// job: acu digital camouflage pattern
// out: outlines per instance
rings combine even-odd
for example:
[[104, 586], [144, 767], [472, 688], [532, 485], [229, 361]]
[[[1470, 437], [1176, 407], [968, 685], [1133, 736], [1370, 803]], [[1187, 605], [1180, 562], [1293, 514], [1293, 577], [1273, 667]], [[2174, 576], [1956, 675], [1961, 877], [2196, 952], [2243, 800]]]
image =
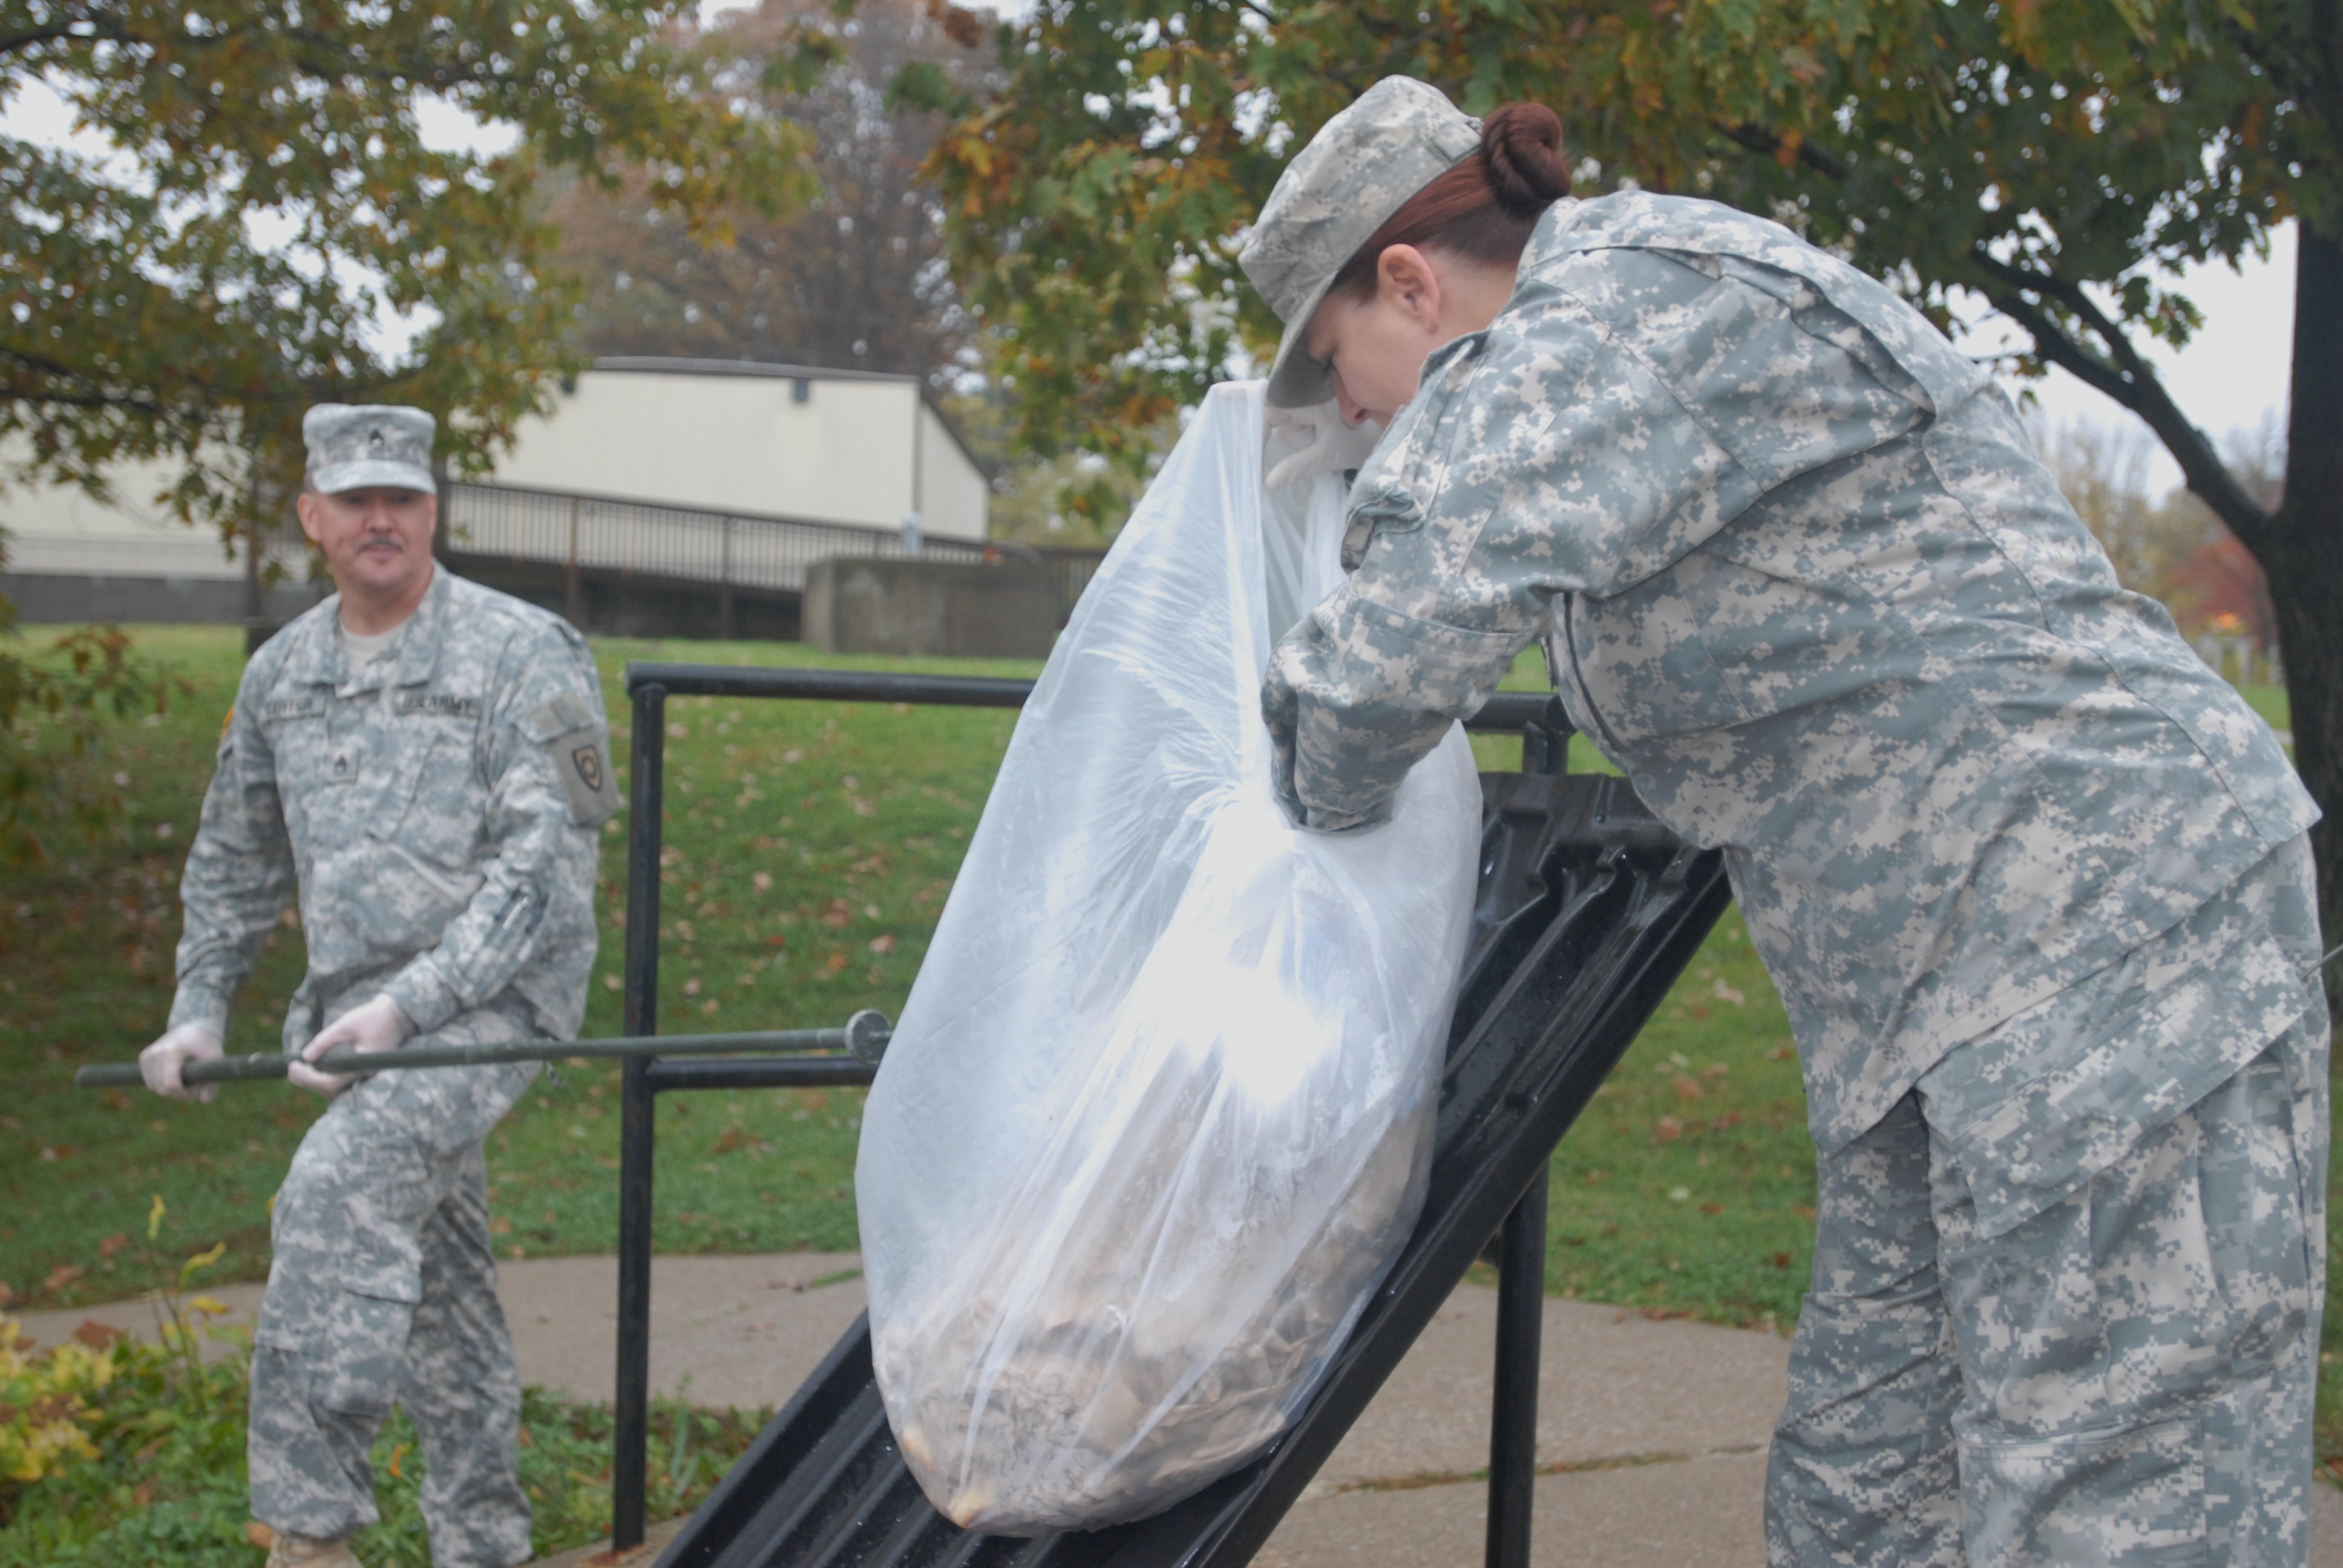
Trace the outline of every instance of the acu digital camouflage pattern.
[[1327, 122], [1281, 174], [1239, 256], [1240, 266], [1286, 327], [1272, 368], [1266, 397], [1274, 407], [1300, 407], [1327, 400], [1334, 395], [1326, 368], [1304, 351], [1310, 320], [1339, 269], [1420, 189], [1480, 146], [1481, 122], [1458, 111], [1437, 89], [1410, 77], [1384, 77]]
[[598, 677], [583, 638], [556, 617], [439, 570], [400, 639], [397, 656], [351, 669], [336, 636], [339, 599], [332, 597], [284, 628], [248, 664], [226, 731], [180, 890], [186, 914], [171, 1025], [200, 1020], [218, 1027], [297, 883], [309, 968], [284, 1021], [285, 1048], [297, 1051], [331, 1018], [384, 991], [424, 1034], [509, 991], [548, 1037], [573, 1037], [597, 944], [591, 895], [598, 852], [592, 831], [618, 805]]
[[317, 491], [331, 494], [374, 486], [431, 492], [437, 489], [430, 465], [437, 421], [426, 410], [402, 406], [353, 406], [328, 404], [313, 407], [304, 417], [303, 428], [307, 449], [307, 482]]
[[[391, 1072], [363, 1079], [337, 1098], [304, 1139], [272, 1211], [272, 1265], [254, 1349], [247, 1453], [253, 1513], [277, 1530], [319, 1539], [342, 1539], [377, 1522], [368, 1452], [394, 1400], [405, 1408], [418, 1435], [426, 1479], [419, 1497], [436, 1568], [505, 1568], [531, 1560], [531, 1510], [515, 1473], [521, 1392], [495, 1281], [482, 1142], [534, 1078], [537, 1064]], [[432, 1044], [488, 1044], [532, 1038], [538, 1032], [525, 1009], [488, 1008], [468, 1012], [424, 1040]]]
[[[2312, 857], [2298, 838], [2115, 974], [2078, 989], [2102, 1008], [2097, 1029], [2081, 1027], [2065, 996], [1956, 1050], [1879, 1123], [1821, 1161], [1815, 1270], [1793, 1349], [1788, 1404], [1776, 1430], [1767, 1487], [1768, 1558], [1781, 1568], [1817, 1563], [2033, 1568], [2079, 1563], [2299, 1565], [2308, 1556], [2313, 1406], [2325, 1274], [2328, 1020], [2322, 989], [2299, 978], [2318, 952]], [[1994, 1210], [2011, 1152], [1955, 1121], [1969, 1106], [1934, 1085], [1966, 1052], [2011, 1067], [2046, 1038], [2080, 1037], [2070, 1067], [2094, 1057], [2117, 1066], [2112, 1081], [2174, 1050], [2173, 1030], [2236, 1029], [2251, 1059], [2192, 1101], [2130, 1131], [2109, 1159], [2043, 1200]], [[2274, 978], [2244, 984], [2268, 1010], [2201, 1016], [2207, 969], [2275, 953]], [[2061, 1075], [2087, 1097], [2087, 1074]]]
[[[555, 617], [438, 570], [392, 656], [351, 668], [337, 638], [339, 598], [328, 598], [267, 643], [246, 668], [182, 882], [186, 923], [172, 1020], [218, 1026], [297, 886], [309, 970], [287, 1010], [285, 1048], [297, 1051], [328, 1020], [380, 992], [392, 996], [417, 1029], [413, 1043], [574, 1038], [597, 942], [592, 907], [598, 827], [618, 803], [598, 678], [583, 639]], [[335, 1539], [374, 1519], [366, 1450], [392, 1400], [405, 1404], [425, 1440], [427, 1513], [438, 1568], [506, 1568], [528, 1558], [528, 1511], [512, 1477], [519, 1391], [495, 1292], [479, 1143], [529, 1081], [528, 1069], [500, 1067], [400, 1072], [363, 1080], [337, 1099], [303, 1141], [273, 1211], [275, 1254], [256, 1342], [249, 1458], [256, 1514], [282, 1532]]]
[[1677, 833], [1725, 851], [1751, 934], [1786, 1003], [1804, 1058], [1814, 1136], [1828, 1151], [1875, 1123], [1944, 1052], [2108, 965], [2177, 922], [2318, 818], [2269, 729], [2184, 645], [2161, 607], [2122, 589], [1990, 380], [1886, 288], [1771, 224], [1710, 202], [1632, 192], [1555, 204], [1529, 241], [1512, 302], [1491, 327], [1443, 347], [1352, 491], [1347, 585], [1310, 614], [1273, 656], [1263, 700], [1294, 814], [1329, 830], [1378, 821], [1404, 771], [1487, 698], [1521, 648], [1544, 638], [1569, 713]]

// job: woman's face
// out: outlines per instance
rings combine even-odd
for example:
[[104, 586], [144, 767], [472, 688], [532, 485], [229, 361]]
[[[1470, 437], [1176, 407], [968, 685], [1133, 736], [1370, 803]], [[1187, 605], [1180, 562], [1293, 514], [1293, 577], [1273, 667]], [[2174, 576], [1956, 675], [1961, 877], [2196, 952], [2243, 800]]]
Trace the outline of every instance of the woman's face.
[[1487, 327], [1510, 298], [1513, 278], [1508, 270], [1461, 265], [1450, 257], [1403, 245], [1386, 247], [1378, 262], [1375, 294], [1366, 299], [1330, 295], [1313, 314], [1303, 350], [1328, 367], [1344, 420], [1354, 425], [1370, 418], [1388, 428], [1397, 412], [1415, 397], [1423, 361], [1435, 349], [1457, 337]]

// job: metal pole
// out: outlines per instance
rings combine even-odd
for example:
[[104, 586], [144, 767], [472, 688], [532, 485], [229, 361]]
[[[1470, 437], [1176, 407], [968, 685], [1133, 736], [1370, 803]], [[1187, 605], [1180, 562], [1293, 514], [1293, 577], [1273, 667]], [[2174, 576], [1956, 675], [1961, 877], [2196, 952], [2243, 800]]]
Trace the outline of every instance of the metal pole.
[[721, 518], [721, 559], [719, 576], [719, 635], [726, 640], [731, 640], [736, 635], [735, 606], [733, 585], [733, 545], [734, 519], [729, 515]]
[[[841, 1028], [668, 1036], [622, 1037], [572, 1040], [538, 1040], [463, 1046], [418, 1046], [371, 1054], [347, 1048], [328, 1051], [312, 1064], [324, 1073], [371, 1073], [387, 1070], [480, 1066], [518, 1062], [659, 1056], [677, 1066], [676, 1058], [758, 1056], [761, 1064], [756, 1070], [794, 1081], [808, 1075], [845, 1075], [844, 1081], [867, 1081], [892, 1031], [888, 1020], [875, 1010], [860, 1010]], [[293, 1059], [278, 1051], [187, 1062], [181, 1076], [186, 1084], [280, 1080]], [[133, 1061], [86, 1065], [75, 1070], [75, 1084], [82, 1088], [136, 1088], [145, 1081], [139, 1065]], [[845, 1052], [842, 1056], [794, 1054], [802, 1052]]]
[[[612, 1468], [612, 1549], [622, 1552], [640, 1544], [645, 1536], [655, 1094], [649, 1075], [649, 1058], [628, 1059], [622, 1079], [617, 1345]], [[647, 683], [633, 691], [628, 900], [625, 959], [625, 1032], [639, 1036], [656, 1035], [666, 689]]]
[[1548, 1168], [1543, 1167], [1508, 1216], [1501, 1231], [1501, 1258], [1485, 1559], [1487, 1568], [1529, 1568], [1536, 1466], [1536, 1434], [1546, 1241]]
[[565, 568], [565, 595], [567, 618], [574, 627], [583, 628], [583, 591], [579, 552], [581, 500], [574, 496], [569, 498], [568, 524], [568, 543]]

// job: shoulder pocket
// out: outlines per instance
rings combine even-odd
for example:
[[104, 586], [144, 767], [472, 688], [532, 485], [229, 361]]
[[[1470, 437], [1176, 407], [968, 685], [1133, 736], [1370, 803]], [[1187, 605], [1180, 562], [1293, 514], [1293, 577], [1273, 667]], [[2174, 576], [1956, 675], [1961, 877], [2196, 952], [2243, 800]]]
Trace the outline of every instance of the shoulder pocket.
[[617, 811], [619, 799], [604, 726], [594, 704], [579, 694], [563, 691], [529, 709], [520, 724], [528, 739], [543, 748], [568, 800], [574, 822], [582, 827], [595, 827]]

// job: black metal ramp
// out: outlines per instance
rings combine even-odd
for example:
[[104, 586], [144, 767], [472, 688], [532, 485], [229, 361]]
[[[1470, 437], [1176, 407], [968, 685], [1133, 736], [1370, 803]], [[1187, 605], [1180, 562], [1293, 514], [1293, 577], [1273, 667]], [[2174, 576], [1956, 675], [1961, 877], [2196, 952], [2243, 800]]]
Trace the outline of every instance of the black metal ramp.
[[[1597, 775], [1483, 774], [1485, 823], [1474, 929], [1443, 1081], [1429, 1198], [1417, 1231], [1300, 1417], [1262, 1458], [1158, 1516], [1107, 1530], [1026, 1539], [969, 1534], [928, 1504], [898, 1454], [873, 1378], [867, 1323], [857, 1322], [659, 1559], [661, 1568], [1236, 1568], [1256, 1552], [1515, 1206], [1541, 1181], [1552, 1151], [1682, 971], [1730, 899], [1719, 855], [1689, 850], [1654, 819], [1624, 780]], [[1543, 1201], [1523, 1258], [1543, 1261]], [[1509, 1468], [1526, 1488], [1527, 1454]], [[1533, 1312], [1528, 1364], [1536, 1358]]]

